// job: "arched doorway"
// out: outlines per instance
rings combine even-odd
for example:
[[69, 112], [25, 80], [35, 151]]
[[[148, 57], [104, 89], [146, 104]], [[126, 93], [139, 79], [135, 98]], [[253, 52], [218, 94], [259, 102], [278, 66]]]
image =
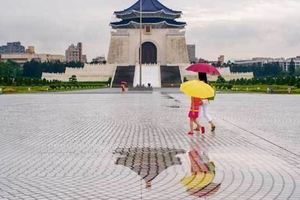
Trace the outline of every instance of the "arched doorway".
[[157, 47], [151, 42], [144, 42], [142, 45], [142, 64], [158, 63], [157, 62]]

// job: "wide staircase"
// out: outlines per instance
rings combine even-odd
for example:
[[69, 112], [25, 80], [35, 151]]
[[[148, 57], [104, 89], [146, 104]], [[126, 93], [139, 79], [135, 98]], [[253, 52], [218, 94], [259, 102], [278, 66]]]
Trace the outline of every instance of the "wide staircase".
[[[154, 88], [160, 88], [161, 86], [161, 81], [160, 66], [156, 64], [143, 64], [142, 67], [142, 85], [148, 86], [148, 84], [152, 84], [150, 85]], [[140, 69], [139, 65], [136, 65], [135, 73], [134, 78], [134, 86], [136, 86], [140, 84]]]
[[117, 66], [113, 81], [112, 86], [113, 87], [120, 87], [122, 81], [128, 82], [127, 83], [129, 87], [130, 87], [134, 86], [133, 85], [135, 70], [135, 66]]
[[161, 86], [164, 87], [180, 87], [180, 86], [182, 82], [180, 71], [179, 67], [177, 66], [162, 66], [160, 67], [161, 79]]

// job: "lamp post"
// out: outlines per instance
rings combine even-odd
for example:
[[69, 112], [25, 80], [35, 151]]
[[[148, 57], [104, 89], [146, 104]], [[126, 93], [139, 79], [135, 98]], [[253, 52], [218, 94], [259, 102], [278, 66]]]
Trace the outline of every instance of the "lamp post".
[[139, 73], [140, 71], [139, 76], [140, 74], [139, 79], [139, 85], [142, 86], [142, 0], [140, 0], [140, 44], [139, 59], [139, 70], [140, 68]]

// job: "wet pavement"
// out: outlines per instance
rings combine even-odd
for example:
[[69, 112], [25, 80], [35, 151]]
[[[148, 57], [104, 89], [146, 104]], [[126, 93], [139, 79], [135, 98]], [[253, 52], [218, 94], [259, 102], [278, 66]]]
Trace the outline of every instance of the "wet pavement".
[[187, 114], [189, 99], [175, 90], [163, 90], [150, 93], [131, 93], [121, 94], [116, 90], [102, 90], [97, 92], [93, 91], [54, 94], [12, 95], [0, 96], [0, 199], [154, 199], [160, 200], [173, 199], [278, 199], [300, 199], [300, 156], [299, 121], [299, 96], [263, 95], [219, 94], [210, 107], [218, 129], [211, 134], [206, 121], [202, 120], [208, 131], [202, 136], [199, 132], [193, 136], [187, 136], [188, 128]]

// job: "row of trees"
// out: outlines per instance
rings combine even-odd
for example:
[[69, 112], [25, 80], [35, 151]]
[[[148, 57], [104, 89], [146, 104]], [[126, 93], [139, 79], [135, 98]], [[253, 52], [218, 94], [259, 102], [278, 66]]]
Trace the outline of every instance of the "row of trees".
[[43, 72], [54, 73], [64, 73], [66, 69], [66, 67], [77, 68], [81, 68], [85, 65], [83, 63], [77, 62], [63, 63], [58, 61], [56, 62], [45, 62], [43, 63], [33, 60], [29, 62], [26, 62], [22, 67], [18, 64], [12, 61], [2, 62], [0, 62], [0, 77], [11, 77], [9, 78], [25, 77], [36, 78], [41, 79], [42, 75]]
[[300, 84], [300, 79], [299, 77], [291, 76], [279, 76], [277, 77], [270, 77], [260, 78], [244, 79], [231, 80], [227, 83], [234, 85], [258, 85], [260, 84], [265, 85], [263, 84], [270, 85], [282, 85], [297, 86], [297, 88]]
[[0, 77], [9, 77], [13, 78], [20, 77], [23, 75], [23, 72], [19, 65], [17, 63], [10, 61], [6, 61], [8, 62], [0, 62]]
[[66, 67], [77, 68], [83, 68], [84, 64], [79, 62], [77, 62], [63, 63], [58, 61], [56, 62], [47, 62], [41, 63], [33, 60], [29, 62], [28, 62], [23, 65], [23, 76], [28, 77], [37, 78], [41, 78], [43, 72], [52, 73], [64, 73], [66, 69]]
[[294, 60], [292, 59], [288, 66], [288, 72], [284, 72], [279, 62], [267, 63], [263, 64], [259, 63], [255, 63], [251, 65], [246, 66], [242, 65], [238, 65], [234, 64], [230, 65], [230, 71], [233, 73], [253, 72], [254, 76], [258, 78], [259, 77], [278, 76], [278, 75], [287, 74], [293, 76], [293, 75], [297, 75], [296, 72], [296, 66]]
[[50, 81], [42, 80], [41, 78], [43, 72], [56, 73], [64, 73], [66, 68], [67, 67], [78, 68], [82, 68], [84, 64], [77, 62], [64, 63], [58, 62], [47, 62], [41, 63], [37, 61], [32, 60], [32, 61], [25, 63], [22, 68], [19, 64], [12, 61], [0, 62], [0, 85], [6, 85], [4, 86], [13, 85], [29, 85], [27, 86], [36, 85], [47, 85], [53, 83]]
[[298, 88], [300, 88], [300, 77], [294, 76], [288, 76], [290, 75], [286, 76], [268, 77], [261, 77], [259, 78], [255, 77], [251, 79], [244, 79], [244, 78], [233, 80], [227, 81], [222, 77], [221, 76], [217, 79], [216, 84], [220, 86], [228, 86], [229, 90], [234, 85], [282, 85], [295, 86]]
[[257, 77], [276, 76], [282, 73], [283, 71], [283, 70], [279, 64], [278, 62], [274, 63], [269, 63], [263, 64], [263, 66], [260, 65], [262, 64], [256, 63], [248, 66], [232, 65], [230, 67], [230, 71], [233, 73], [240, 73], [253, 72], [254, 76]]

